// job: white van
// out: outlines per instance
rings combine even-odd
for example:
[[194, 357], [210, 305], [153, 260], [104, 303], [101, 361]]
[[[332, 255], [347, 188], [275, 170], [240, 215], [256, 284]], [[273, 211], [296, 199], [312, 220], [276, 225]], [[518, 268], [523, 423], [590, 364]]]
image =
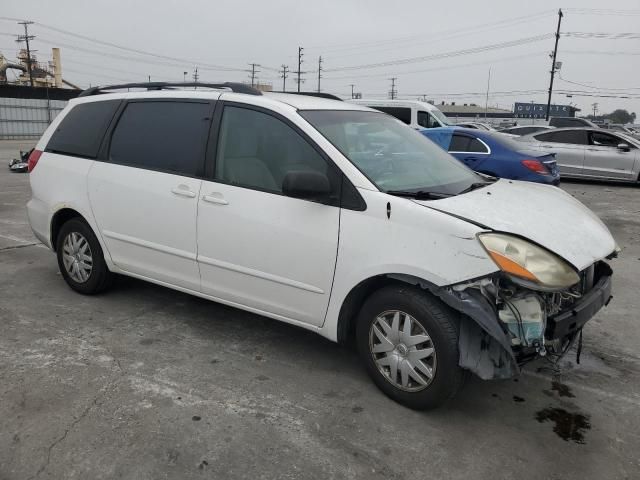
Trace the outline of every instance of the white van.
[[[115, 273], [131, 276], [305, 328], [343, 344], [355, 343], [372, 381], [390, 397], [412, 408], [433, 408], [454, 395], [468, 370], [485, 379], [510, 377], [520, 372], [520, 365], [542, 355], [562, 356], [587, 323], [611, 298], [611, 270], [605, 260], [616, 254], [616, 243], [601, 220], [568, 193], [551, 186], [486, 177], [473, 172], [428, 139], [385, 114], [345, 102], [307, 96], [260, 92], [241, 84], [180, 84], [148, 83], [89, 89], [63, 109], [42, 137], [28, 160], [32, 197], [27, 206], [30, 224], [36, 236], [57, 254], [61, 275], [71, 288], [85, 295], [106, 290]], [[88, 300], [78, 300], [81, 309]]]
[[364, 99], [359, 99], [355, 100], [347, 100], [351, 103], [366, 106], [386, 113], [395, 117], [414, 128], [432, 128], [449, 126], [453, 124], [438, 108], [431, 104], [426, 102], [406, 100], [386, 100]]

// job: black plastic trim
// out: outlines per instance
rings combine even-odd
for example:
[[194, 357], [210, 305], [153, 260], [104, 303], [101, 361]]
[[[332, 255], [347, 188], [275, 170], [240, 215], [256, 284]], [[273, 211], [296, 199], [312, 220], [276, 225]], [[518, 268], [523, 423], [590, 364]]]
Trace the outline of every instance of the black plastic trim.
[[92, 87], [81, 92], [77, 97], [89, 96], [104, 93], [108, 90], [119, 90], [135, 88], [140, 88], [147, 89], [147, 91], [173, 89], [184, 87], [192, 87], [216, 89], [228, 89], [236, 93], [240, 93], [252, 95], [262, 95], [262, 92], [245, 84], [236, 82], [212, 83], [184, 82], [147, 82], [143, 83], [132, 83], [112, 85]]

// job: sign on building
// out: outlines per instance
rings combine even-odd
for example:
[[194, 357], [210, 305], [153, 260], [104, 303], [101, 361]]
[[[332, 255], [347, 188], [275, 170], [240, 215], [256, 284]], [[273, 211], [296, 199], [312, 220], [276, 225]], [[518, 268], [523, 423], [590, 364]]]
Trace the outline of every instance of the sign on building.
[[[547, 104], [523, 103], [516, 102], [514, 108], [514, 116], [517, 118], [545, 118], [546, 116]], [[564, 117], [571, 117], [575, 116], [575, 109], [568, 105], [551, 105], [550, 107], [549, 116]]]

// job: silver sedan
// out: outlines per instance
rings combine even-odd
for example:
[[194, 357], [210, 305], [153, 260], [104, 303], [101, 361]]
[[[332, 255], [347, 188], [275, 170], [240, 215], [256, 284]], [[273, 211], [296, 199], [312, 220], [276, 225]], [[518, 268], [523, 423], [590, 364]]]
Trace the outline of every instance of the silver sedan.
[[615, 133], [596, 128], [559, 128], [551, 131], [539, 132], [519, 137], [514, 140], [528, 143], [530, 148], [549, 153], [555, 153], [557, 163], [562, 177], [588, 178], [640, 182], [640, 141], [620, 133]]

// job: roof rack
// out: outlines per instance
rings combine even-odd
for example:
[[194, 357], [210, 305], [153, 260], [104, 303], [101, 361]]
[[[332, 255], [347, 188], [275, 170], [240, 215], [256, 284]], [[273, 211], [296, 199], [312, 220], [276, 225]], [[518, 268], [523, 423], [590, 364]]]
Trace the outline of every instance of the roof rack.
[[286, 92], [274, 92], [277, 93], [282, 93], [300, 95], [310, 96], [329, 99], [341, 101], [343, 101], [341, 98], [335, 95], [327, 93], [321, 92], [308, 92], [300, 91], [302, 92], [292, 91], [288, 91]]
[[148, 91], [157, 90], [170, 90], [182, 87], [193, 87], [217, 89], [227, 89], [237, 93], [242, 93], [252, 95], [262, 95], [262, 92], [254, 88], [244, 84], [235, 82], [213, 83], [187, 82], [146, 82], [142, 83], [133, 83], [92, 87], [85, 90], [80, 93], [79, 97], [95, 95], [111, 90], [117, 90], [137, 88], [147, 89]]

